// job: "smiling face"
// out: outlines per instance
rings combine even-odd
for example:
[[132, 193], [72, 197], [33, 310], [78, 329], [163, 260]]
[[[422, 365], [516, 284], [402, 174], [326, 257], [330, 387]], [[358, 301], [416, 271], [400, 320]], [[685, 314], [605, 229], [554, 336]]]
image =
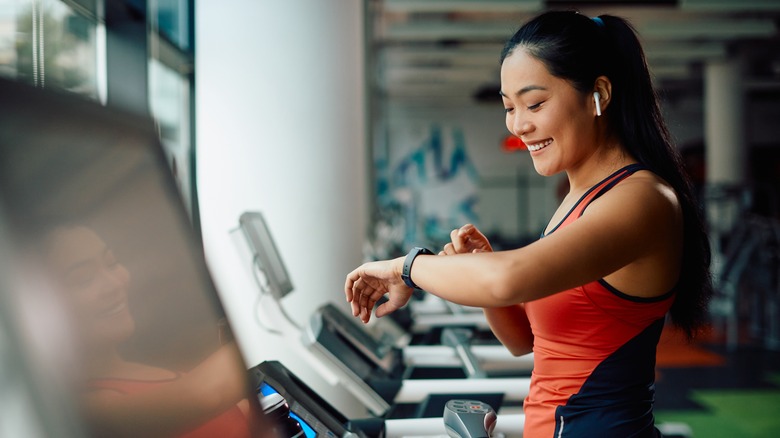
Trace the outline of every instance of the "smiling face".
[[113, 253], [102, 239], [89, 229], [84, 227], [61, 227], [52, 232], [48, 239], [47, 263], [64, 292], [72, 305], [75, 318], [88, 344], [98, 348], [114, 346], [130, 337], [134, 332], [135, 324], [127, 305], [127, 294], [130, 278], [129, 271], [117, 261]]
[[504, 61], [501, 68], [501, 92], [504, 106], [506, 110], [506, 124], [509, 131], [521, 139], [527, 145], [536, 170], [540, 175], [548, 176], [578, 167], [596, 152], [596, 125], [594, 121], [595, 114], [592, 96], [579, 92], [569, 81], [551, 75], [543, 63], [529, 55], [522, 47], [517, 47]]

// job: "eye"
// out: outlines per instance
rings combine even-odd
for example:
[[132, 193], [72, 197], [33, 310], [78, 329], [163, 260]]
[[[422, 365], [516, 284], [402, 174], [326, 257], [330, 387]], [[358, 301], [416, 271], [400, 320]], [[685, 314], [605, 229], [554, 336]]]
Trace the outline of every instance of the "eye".
[[533, 111], [539, 109], [544, 102], [544, 101], [538, 103], [527, 107], [527, 109]]
[[505, 108], [505, 112], [508, 114], [512, 112], [515, 109], [513, 108]]
[[89, 287], [94, 279], [94, 273], [92, 272], [82, 271], [84, 272], [75, 272], [67, 277], [66, 283], [69, 287], [76, 288], [85, 288]]

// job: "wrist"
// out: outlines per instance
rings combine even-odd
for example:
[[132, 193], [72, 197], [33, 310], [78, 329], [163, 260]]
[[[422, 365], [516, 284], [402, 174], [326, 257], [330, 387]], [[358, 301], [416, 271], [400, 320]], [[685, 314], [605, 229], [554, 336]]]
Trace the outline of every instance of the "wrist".
[[400, 279], [402, 279], [404, 261], [406, 256], [401, 256], [394, 259], [393, 260], [393, 271], [396, 277]]
[[403, 262], [401, 274], [401, 278], [408, 287], [415, 289], [420, 289], [412, 280], [411, 275], [412, 266], [417, 256], [422, 255], [434, 255], [431, 251], [426, 248], [416, 247], [411, 250], [403, 260]]

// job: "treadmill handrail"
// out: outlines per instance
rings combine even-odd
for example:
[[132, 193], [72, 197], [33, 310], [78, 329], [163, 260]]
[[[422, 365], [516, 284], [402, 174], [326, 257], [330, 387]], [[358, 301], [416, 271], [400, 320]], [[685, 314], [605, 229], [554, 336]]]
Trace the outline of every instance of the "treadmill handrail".
[[504, 401], [523, 401], [530, 391], [530, 378], [487, 378], [485, 379], [407, 379], [402, 382], [401, 388], [394, 399], [394, 403], [421, 403], [429, 394], [446, 394], [451, 393], [456, 389], [459, 394], [482, 393], [500, 393], [505, 395]]

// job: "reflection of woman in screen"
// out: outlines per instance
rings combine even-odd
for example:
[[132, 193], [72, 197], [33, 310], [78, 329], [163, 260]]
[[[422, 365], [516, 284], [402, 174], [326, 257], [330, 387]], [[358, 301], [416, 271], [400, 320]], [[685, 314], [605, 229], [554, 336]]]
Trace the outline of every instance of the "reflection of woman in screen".
[[125, 360], [118, 351], [118, 346], [132, 336], [135, 330], [135, 323], [127, 304], [127, 293], [131, 275], [98, 235], [88, 228], [80, 226], [60, 226], [47, 233], [43, 241], [45, 262], [66, 295], [84, 346], [84, 371], [87, 383], [83, 399], [88, 422], [97, 436], [125, 436], [250, 437], [249, 404], [245, 398], [247, 394], [246, 377], [238, 351], [233, 343], [226, 344], [189, 372], [185, 374]]

